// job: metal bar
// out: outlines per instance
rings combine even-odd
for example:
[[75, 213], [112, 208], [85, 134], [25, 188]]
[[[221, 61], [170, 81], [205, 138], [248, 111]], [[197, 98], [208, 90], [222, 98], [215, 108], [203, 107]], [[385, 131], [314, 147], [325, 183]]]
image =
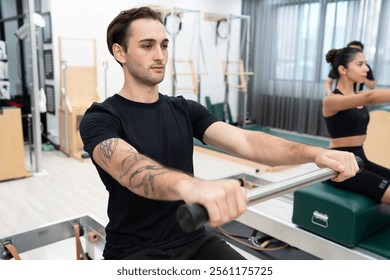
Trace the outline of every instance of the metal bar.
[[224, 77], [225, 89], [224, 104], [223, 109], [224, 117], [224, 121], [227, 123], [229, 123], [228, 111], [229, 93], [229, 82], [227, 73], [230, 61], [229, 63], [230, 40], [231, 34], [231, 23], [230, 16], [229, 19], [227, 21], [228, 32], [227, 33], [227, 44], [226, 59], [226, 63]]
[[[246, 22], [246, 44], [244, 68], [245, 72], [248, 72], [249, 68], [249, 62], [250, 48], [251, 40], [250, 35], [251, 21], [251, 17], [247, 15]], [[242, 127], [245, 128], [246, 124], [248, 109], [247, 110], [248, 96], [248, 90], [246, 87], [246, 92], [244, 92], [243, 109], [242, 115], [243, 113]], [[245, 75], [244, 79], [245, 79], [246, 83], [247, 87], [249, 83], [249, 76]], [[247, 74], [249, 75], [253, 75], [253, 73], [251, 74]]]
[[250, 204], [258, 203], [284, 194], [292, 192], [310, 185], [330, 179], [336, 176], [337, 172], [333, 170], [328, 168], [320, 169], [315, 171], [278, 182], [272, 183], [267, 185], [261, 186], [256, 187], [248, 192], [248, 197]]
[[176, 21], [176, 16], [175, 18], [176, 13], [175, 12], [175, 8], [172, 8], [172, 13], [171, 11], [172, 17], [172, 53], [171, 57], [172, 63], [172, 95], [175, 96], [176, 96], [176, 90], [177, 80], [176, 67], [175, 62], [176, 64], [175, 52], [176, 44], [176, 35], [174, 32], [175, 25]]
[[99, 236], [99, 246], [103, 249], [105, 242], [105, 235], [104, 226], [100, 224], [95, 220], [88, 216], [84, 216], [72, 219], [45, 226], [39, 228], [13, 235], [8, 237], [0, 238], [0, 259], [6, 257], [4, 248], [1, 245], [7, 242], [11, 242], [20, 254], [22, 253], [73, 237], [75, 236], [74, 231], [73, 224], [77, 222], [82, 226], [84, 236], [86, 236], [88, 232], [96, 232]]
[[102, 64], [104, 72], [104, 89], [105, 97], [107, 100], [108, 96], [107, 79], [108, 62], [109, 61], [103, 61]]
[[21, 253], [32, 250], [38, 248], [60, 241], [74, 236], [74, 232], [72, 224], [68, 221], [53, 225], [47, 226], [32, 230], [27, 232], [16, 234], [12, 236], [2, 239], [2, 243], [9, 241], [12, 243], [19, 253]]
[[246, 15], [233, 15], [231, 14], [229, 15], [230, 19], [242, 19], [247, 20], [245, 19], [250, 19], [250, 16]]
[[173, 10], [174, 8], [175, 13], [182, 13], [186, 12], [193, 13], [191, 12], [196, 13], [200, 13], [200, 10], [196, 10], [186, 9], [174, 7]]
[[[333, 177], [338, 173], [330, 168], [324, 168], [310, 173], [301, 175], [285, 180], [278, 182], [256, 187], [248, 192], [249, 204], [252, 204], [261, 202], [304, 187], [315, 183], [324, 181]], [[183, 204], [178, 208], [177, 215], [178, 223], [183, 230], [187, 232], [191, 232], [199, 228], [208, 221], [208, 213], [205, 207], [200, 204]]]
[[[322, 168], [315, 171], [278, 182], [262, 186], [254, 189], [248, 192], [249, 204], [257, 203], [266, 200], [303, 188], [309, 185], [327, 180], [334, 177], [338, 174], [335, 170], [328, 168]], [[209, 217], [206, 208], [200, 204], [182, 204], [177, 211], [177, 217], [179, 225], [184, 231], [189, 232], [193, 231], [199, 228], [208, 221]], [[355, 157], [361, 171], [364, 167], [364, 162], [359, 157]]]
[[30, 43], [31, 67], [32, 75], [31, 94], [31, 98], [32, 108], [31, 106], [32, 116], [33, 137], [35, 164], [34, 171], [39, 174], [42, 170], [42, 152], [41, 125], [41, 121], [39, 107], [39, 79], [38, 75], [39, 71], [38, 66], [37, 43], [36, 27], [33, 20], [34, 8], [34, 0], [29, 0], [28, 3], [28, 18], [27, 16], [29, 27]]
[[61, 68], [63, 80], [63, 86], [61, 89], [61, 93], [63, 101], [64, 107], [64, 120], [65, 140], [65, 153], [68, 157], [70, 156], [69, 135], [69, 110], [68, 106], [67, 89], [67, 62], [62, 60], [61, 64]]

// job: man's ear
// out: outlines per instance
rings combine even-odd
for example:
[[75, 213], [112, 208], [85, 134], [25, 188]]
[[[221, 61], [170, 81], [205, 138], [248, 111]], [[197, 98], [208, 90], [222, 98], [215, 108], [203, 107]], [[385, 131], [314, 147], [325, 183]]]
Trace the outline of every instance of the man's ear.
[[119, 62], [121, 63], [125, 63], [126, 57], [126, 53], [122, 46], [116, 43], [114, 43], [112, 47], [112, 51], [115, 59]]

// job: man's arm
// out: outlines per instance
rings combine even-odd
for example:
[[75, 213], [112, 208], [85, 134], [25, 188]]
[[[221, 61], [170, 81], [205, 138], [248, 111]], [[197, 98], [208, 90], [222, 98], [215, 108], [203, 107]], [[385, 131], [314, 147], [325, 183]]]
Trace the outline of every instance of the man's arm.
[[237, 180], [224, 180], [208, 181], [197, 179], [192, 176], [176, 170], [168, 168], [142, 154], [138, 153], [136, 149], [121, 139], [117, 138], [112, 138], [102, 142], [96, 146], [93, 152], [93, 160], [123, 186], [136, 194], [149, 199], [174, 201], [175, 200], [183, 200], [187, 203], [199, 203], [205, 206], [208, 211], [210, 218], [210, 225], [214, 226], [219, 225], [236, 218], [246, 210], [248, 200], [245, 188], [241, 188]]
[[367, 76], [364, 82], [365, 86], [369, 88], [370, 89], [374, 89], [376, 86], [376, 82], [375, 77], [371, 68], [368, 64], [367, 65], [369, 69], [368, 73], [367, 71]]
[[370, 89], [374, 89], [376, 86], [376, 82], [375, 80], [371, 80], [367, 78], [366, 78], [364, 82], [365, 86]]
[[332, 94], [332, 85], [334, 80], [330, 77], [328, 77], [325, 82], [324, 85], [325, 91], [328, 96], [331, 92]]
[[216, 122], [207, 129], [203, 140], [208, 144], [244, 158], [261, 163], [273, 166], [278, 165], [286, 165], [301, 164], [313, 162], [319, 167], [328, 167], [340, 173], [333, 180], [338, 181], [342, 181], [355, 175], [358, 170], [358, 166], [355, 157], [352, 153], [333, 150], [329, 150], [314, 146], [307, 145], [267, 134], [262, 132], [246, 130], [229, 125], [223, 122]]

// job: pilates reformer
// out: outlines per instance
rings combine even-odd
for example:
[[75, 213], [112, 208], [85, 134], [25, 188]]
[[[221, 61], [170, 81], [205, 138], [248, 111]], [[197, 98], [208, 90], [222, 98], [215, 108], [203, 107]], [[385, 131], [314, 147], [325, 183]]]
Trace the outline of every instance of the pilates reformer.
[[[276, 183], [246, 174], [240, 174], [228, 177], [232, 179], [240, 179], [244, 177], [248, 181], [255, 184], [248, 192], [251, 201], [248, 209], [237, 221], [254, 229], [262, 232], [289, 245], [323, 259], [387, 259], [371, 251], [360, 248], [348, 248], [300, 228], [291, 222], [292, 205], [287, 193], [310, 184], [331, 178], [335, 175], [334, 171], [327, 169], [321, 169]], [[104, 226], [89, 216], [84, 216], [41, 227], [36, 229], [6, 237], [0, 237], [0, 260], [6, 260], [13, 257], [9, 248], [14, 248], [19, 253], [27, 253], [31, 250], [55, 243], [65, 239], [76, 239], [77, 259], [100, 259], [105, 243]], [[79, 225], [79, 235], [75, 229], [75, 225]], [[80, 242], [77, 237], [85, 237]], [[84, 253], [82, 248], [83, 243], [86, 249]], [[208, 222], [206, 217], [204, 222]]]

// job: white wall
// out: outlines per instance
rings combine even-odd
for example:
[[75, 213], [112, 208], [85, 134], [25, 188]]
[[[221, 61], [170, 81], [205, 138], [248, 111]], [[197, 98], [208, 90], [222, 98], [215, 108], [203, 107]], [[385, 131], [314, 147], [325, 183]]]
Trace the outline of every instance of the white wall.
[[[54, 70], [56, 93], [56, 107], [58, 111], [60, 96], [60, 78], [59, 37], [96, 39], [98, 89], [101, 99], [105, 99], [105, 90], [103, 62], [108, 61], [107, 78], [108, 97], [117, 92], [122, 88], [123, 78], [122, 69], [109, 53], [106, 43], [106, 28], [111, 21], [120, 11], [142, 5], [156, 5], [170, 8], [174, 7], [184, 9], [199, 11], [199, 13], [185, 13], [182, 19], [182, 30], [175, 38], [175, 59], [187, 59], [192, 58], [200, 63], [200, 71], [208, 74], [202, 75], [201, 84], [201, 103], [204, 104], [204, 96], [209, 95], [213, 102], [223, 102], [225, 89], [221, 67], [221, 61], [227, 58], [226, 40], [219, 40], [217, 46], [215, 42], [216, 22], [204, 21], [204, 13], [214, 13], [226, 15], [241, 15], [241, 0], [201, 0], [193, 1], [171, 0], [139, 1], [109, 0], [111, 1], [81, 0], [44, 0], [42, 6], [42, 12], [50, 11], [52, 19]], [[231, 40], [229, 56], [229, 60], [237, 60], [239, 56], [240, 41], [239, 28], [240, 20], [232, 22]], [[159, 89], [163, 94], [172, 95], [171, 78], [171, 72], [168, 67], [165, 79], [160, 85]], [[58, 115], [48, 115], [48, 130], [53, 136], [58, 135]], [[230, 90], [229, 104], [231, 108], [233, 117], [236, 118], [238, 93], [234, 90]], [[199, 33], [202, 44], [206, 63], [203, 66], [203, 57], [197, 56], [199, 45]], [[187, 98], [197, 100], [196, 96], [190, 92], [178, 92], [177, 95], [183, 95]], [[196, 19], [200, 19], [200, 33], [196, 27]], [[181, 82], [186, 84], [188, 80], [179, 77]]]

